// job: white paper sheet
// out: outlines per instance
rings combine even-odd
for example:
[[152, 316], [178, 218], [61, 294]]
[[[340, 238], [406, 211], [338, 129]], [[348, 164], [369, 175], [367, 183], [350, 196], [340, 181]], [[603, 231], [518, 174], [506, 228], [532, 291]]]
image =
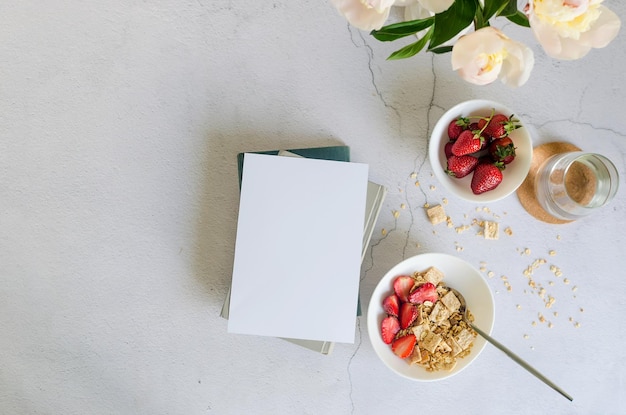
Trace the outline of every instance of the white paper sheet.
[[360, 273], [364, 216], [369, 167], [363, 164], [254, 154], [245, 154], [234, 262], [228, 331], [234, 333], [353, 343]]

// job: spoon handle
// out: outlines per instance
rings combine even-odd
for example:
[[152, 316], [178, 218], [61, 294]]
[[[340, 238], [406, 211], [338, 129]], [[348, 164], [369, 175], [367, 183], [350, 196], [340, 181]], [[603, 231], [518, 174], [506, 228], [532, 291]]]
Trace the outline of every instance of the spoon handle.
[[530, 365], [510, 350], [487, 334], [481, 330], [473, 324], [470, 324], [473, 329], [484, 338], [493, 345], [502, 351], [513, 360], [532, 374], [539, 379], [566, 398], [570, 401], [574, 399], [568, 394], [547, 378], [537, 370]]

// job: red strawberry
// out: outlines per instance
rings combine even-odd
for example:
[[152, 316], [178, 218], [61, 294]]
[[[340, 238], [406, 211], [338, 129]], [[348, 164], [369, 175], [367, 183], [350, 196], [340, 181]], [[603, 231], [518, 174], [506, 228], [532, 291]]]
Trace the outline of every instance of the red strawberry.
[[478, 159], [475, 157], [470, 155], [456, 156], [453, 155], [447, 159], [447, 168], [445, 172], [452, 177], [461, 178], [466, 176], [473, 171], [478, 163]]
[[409, 294], [414, 285], [414, 281], [412, 277], [404, 275], [405, 276], [397, 276], [393, 283], [393, 286], [395, 293], [399, 298], [402, 302], [406, 302]]
[[393, 316], [398, 317], [399, 313], [400, 303], [399, 297], [395, 294], [391, 294], [383, 300], [383, 308], [386, 313]]
[[512, 162], [516, 156], [514, 144], [510, 137], [503, 137], [495, 140], [490, 144], [489, 148], [489, 152], [494, 161], [502, 162], [504, 164], [508, 164]]
[[404, 359], [410, 356], [414, 348], [417, 341], [415, 334], [409, 334], [399, 338], [393, 341], [391, 348], [394, 353], [401, 358]]
[[485, 128], [484, 131], [486, 134], [494, 138], [499, 138], [504, 137], [509, 135], [509, 133], [520, 127], [519, 120], [513, 118], [513, 114], [509, 117], [503, 114], [499, 113], [492, 116], [491, 119]]
[[500, 166], [492, 163], [481, 163], [475, 168], [471, 183], [471, 188], [474, 194], [480, 194], [494, 189], [501, 183], [503, 178]]
[[381, 333], [383, 341], [387, 344], [391, 344], [400, 329], [400, 325], [397, 318], [393, 316], [388, 316], [382, 320], [381, 325]]
[[417, 307], [413, 304], [407, 302], [403, 303], [400, 309], [400, 317], [399, 315], [400, 322], [400, 326], [402, 329], [406, 329], [414, 322], [418, 315], [418, 311]]
[[460, 117], [450, 122], [448, 126], [448, 137], [453, 141], [457, 139], [463, 130], [467, 128], [469, 122], [468, 118]]
[[446, 159], [448, 159], [453, 155], [451, 149], [454, 143], [454, 141], [448, 141], [444, 147], [444, 152]]
[[422, 284], [415, 290], [409, 295], [409, 303], [419, 304], [429, 301], [434, 304], [438, 299], [438, 294], [436, 290], [436, 286], [429, 282], [427, 282]]
[[481, 149], [484, 139], [479, 135], [475, 134], [470, 130], [464, 130], [455, 142], [451, 149], [454, 156], [460, 156], [470, 154], [478, 151]]

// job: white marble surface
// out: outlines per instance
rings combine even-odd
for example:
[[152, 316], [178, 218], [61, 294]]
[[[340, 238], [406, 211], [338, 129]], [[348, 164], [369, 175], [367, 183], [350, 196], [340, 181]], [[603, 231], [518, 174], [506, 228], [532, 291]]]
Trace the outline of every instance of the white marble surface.
[[[626, 63], [626, 31], [607, 48], [576, 62], [558, 62], [545, 57], [528, 32], [509, 27], [507, 33], [533, 46], [537, 62], [529, 83], [515, 91], [498, 84], [479, 88], [462, 82], [449, 69], [449, 56], [422, 55], [399, 63], [384, 60], [399, 44], [383, 44], [352, 28], [323, 0], [257, 2], [196, 0], [124, 1], [47, 3], [27, 0], [3, 4], [0, 17], [0, 414], [257, 414], [491, 413], [618, 414], [626, 412], [624, 362], [626, 295], [624, 244], [626, 188], [622, 188], [611, 206], [593, 217], [566, 225], [546, 225], [528, 216], [515, 196], [487, 206], [469, 204], [446, 193], [434, 178], [426, 154], [428, 133], [440, 114], [458, 102], [473, 98], [493, 99], [513, 108], [531, 123], [535, 144], [563, 139], [611, 157], [626, 178], [626, 99], [623, 70]], [[390, 189], [362, 271], [362, 302], [365, 307], [376, 283], [389, 268], [402, 259], [425, 251], [455, 254], [484, 270], [496, 300], [495, 335], [575, 397], [571, 404], [488, 345], [478, 360], [462, 374], [438, 383], [412, 383], [393, 374], [373, 355], [363, 317], [358, 319], [355, 344], [338, 344], [327, 357], [278, 339], [228, 334], [219, 312], [230, 281], [238, 200], [235, 156], [239, 151], [349, 144], [353, 160], [370, 164], [371, 178]], [[459, 234], [444, 225], [432, 228], [421, 206], [442, 201], [456, 226], [495, 217], [514, 233], [495, 242], [477, 238], [475, 229]], [[548, 311], [537, 295], [525, 293], [524, 269], [542, 257], [548, 261], [534, 273], [558, 300]], [[626, 4], [617, 0], [604, 2], [624, 19]], [[552, 324], [532, 326], [541, 311]], [[564, 276], [556, 279], [548, 265], [558, 266]], [[500, 276], [507, 276], [513, 290], [508, 293]]]

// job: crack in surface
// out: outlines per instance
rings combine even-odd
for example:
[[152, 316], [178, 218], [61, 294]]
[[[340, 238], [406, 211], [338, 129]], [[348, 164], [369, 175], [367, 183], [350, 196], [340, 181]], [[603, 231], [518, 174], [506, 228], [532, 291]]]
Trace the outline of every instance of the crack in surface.
[[[414, 170], [409, 177], [414, 173], [416, 174], [416, 179], [419, 179], [422, 169], [428, 158], [428, 138], [431, 132], [430, 117], [431, 112], [434, 107], [437, 107], [434, 102], [437, 83], [437, 76], [434, 65], [434, 54], [431, 57], [431, 71], [433, 78], [431, 94], [426, 113], [426, 129], [425, 133], [426, 139], [426, 144], [424, 153], [420, 160], [419, 152], [414, 159]], [[412, 228], [415, 224], [414, 220], [413, 207], [407, 195], [409, 185], [409, 181], [407, 178], [404, 189], [405, 201], [409, 209], [411, 220], [407, 231], [405, 243], [403, 249], [403, 258], [406, 258], [406, 251], [408, 247]], [[420, 183], [419, 190], [423, 196], [424, 200], [423, 204], [428, 203], [428, 197], [421, 184]]]
[[[350, 40], [356, 48], [365, 48], [367, 55], [367, 67], [370, 75], [371, 83], [374, 89], [376, 95], [384, 107], [392, 111], [395, 115], [398, 121], [398, 132], [401, 133], [402, 129], [402, 118], [398, 109], [386, 100], [377, 83], [374, 68], [374, 52], [371, 46], [367, 42], [361, 31], [352, 28], [348, 23], [347, 28], [350, 35]], [[362, 335], [361, 320], [362, 316], [357, 317], [357, 326], [358, 340], [355, 348], [349, 359], [347, 367], [349, 387], [349, 396], [351, 408], [351, 415], [355, 410], [355, 403], [353, 397], [353, 390], [354, 390], [351, 370], [351, 366], [354, 359], [359, 351], [362, 344]], [[360, 279], [360, 283], [365, 279], [368, 273], [374, 266], [374, 250], [393, 232], [397, 230], [397, 219], [395, 219], [393, 228], [389, 229], [385, 235], [370, 245], [369, 250], [370, 265], [363, 273]], [[357, 42], [354, 35], [355, 30], [361, 42]]]

